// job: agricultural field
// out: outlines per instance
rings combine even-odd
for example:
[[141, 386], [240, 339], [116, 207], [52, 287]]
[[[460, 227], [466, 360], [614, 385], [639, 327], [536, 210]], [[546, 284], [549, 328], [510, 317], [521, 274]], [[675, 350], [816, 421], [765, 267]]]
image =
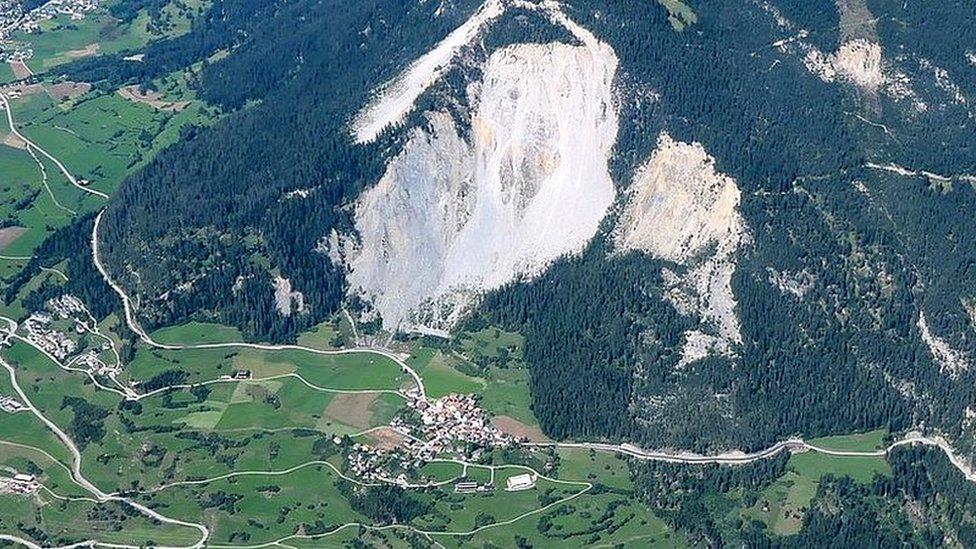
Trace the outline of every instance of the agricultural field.
[[[90, 181], [91, 188], [107, 193], [113, 192], [125, 176], [142, 165], [172, 141], [170, 128], [178, 128], [188, 124], [201, 124], [206, 122], [205, 109], [199, 104], [178, 112], [155, 109], [148, 105], [128, 100], [116, 94], [92, 91], [66, 102], [58, 103], [46, 95], [36, 94], [22, 100], [13, 102], [14, 114], [22, 133], [44, 149], [58, 151], [58, 157], [75, 177]], [[68, 205], [77, 210], [81, 205], [74, 201]], [[96, 203], [89, 206], [93, 208], [102, 204]]]

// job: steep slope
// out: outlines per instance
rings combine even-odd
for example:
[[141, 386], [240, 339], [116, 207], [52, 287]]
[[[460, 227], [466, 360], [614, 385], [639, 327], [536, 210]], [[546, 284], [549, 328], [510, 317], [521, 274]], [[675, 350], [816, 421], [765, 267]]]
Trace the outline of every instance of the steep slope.
[[617, 124], [611, 89], [617, 62], [612, 49], [576, 26], [568, 27], [584, 45], [574, 46], [559, 42], [544, 44], [516, 44], [493, 52], [484, 65], [482, 79], [468, 87], [468, 100], [474, 107], [469, 142], [462, 136], [451, 116], [442, 112], [428, 113], [429, 128], [414, 128], [402, 152], [392, 160], [380, 182], [361, 197], [356, 205], [355, 226], [360, 238], [356, 255], [348, 257], [350, 289], [372, 301], [386, 328], [403, 328], [443, 333], [458, 321], [482, 293], [516, 279], [535, 276], [557, 257], [580, 251], [595, 233], [615, 194], [606, 162], [616, 137]]
[[416, 60], [405, 70], [395, 78], [381, 87], [372, 101], [358, 113], [352, 123], [352, 130], [355, 140], [359, 143], [374, 141], [382, 130], [401, 121], [413, 107], [418, 97], [443, 75], [444, 71], [462, 47], [470, 43], [485, 27], [502, 14], [504, 7], [502, 0], [487, 0], [475, 14], [447, 36], [432, 49]]
[[686, 331], [680, 367], [701, 358], [712, 352], [731, 356], [733, 346], [741, 342], [739, 323], [735, 313], [735, 298], [730, 287], [736, 252], [746, 237], [744, 222], [737, 211], [740, 199], [739, 189], [731, 178], [715, 171], [714, 161], [699, 143], [681, 143], [662, 132], [656, 149], [634, 178], [630, 199], [621, 216], [616, 232], [617, 245], [621, 251], [640, 250], [676, 264], [676, 270], [664, 270], [668, 298], [681, 313], [701, 317], [703, 328]]

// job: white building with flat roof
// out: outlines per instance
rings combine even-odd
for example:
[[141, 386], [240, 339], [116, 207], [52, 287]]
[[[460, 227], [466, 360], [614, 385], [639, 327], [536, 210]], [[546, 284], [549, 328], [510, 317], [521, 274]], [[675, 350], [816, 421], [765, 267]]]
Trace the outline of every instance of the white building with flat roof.
[[530, 489], [534, 487], [536, 480], [535, 476], [531, 474], [519, 474], [508, 478], [506, 482], [506, 491], [518, 491]]

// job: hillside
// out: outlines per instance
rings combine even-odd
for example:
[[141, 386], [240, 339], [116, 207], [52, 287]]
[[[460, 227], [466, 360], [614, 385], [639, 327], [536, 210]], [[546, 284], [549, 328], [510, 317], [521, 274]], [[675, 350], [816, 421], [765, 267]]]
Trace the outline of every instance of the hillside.
[[[235, 323], [251, 338], [287, 339], [348, 303], [384, 328], [449, 335], [473, 317], [525, 334], [536, 412], [546, 430], [559, 436], [626, 435], [653, 446], [757, 448], [788, 435], [925, 425], [963, 441], [965, 411], [972, 401], [972, 249], [952, 243], [966, 242], [976, 151], [963, 141], [973, 133], [968, 57], [931, 53], [922, 45], [959, 28], [932, 29], [915, 7], [853, 2], [815, 8], [787, 3], [701, 9], [688, 33], [672, 30], [665, 7], [638, 1], [608, 7], [582, 0], [564, 5], [497, 3], [403, 11], [383, 3], [324, 19], [335, 31], [323, 32], [314, 19], [325, 4], [286, 3], [270, 17], [294, 30], [284, 38], [250, 16], [227, 22], [251, 29], [231, 55], [204, 68], [197, 82], [200, 96], [231, 109], [248, 104], [211, 129], [193, 133], [127, 182], [106, 213], [102, 237], [112, 270], [139, 299], [139, 315], [150, 328], [189, 318]], [[401, 30], [422, 19], [436, 22], [439, 32], [407, 40]], [[915, 19], [919, 25], [893, 26], [884, 21]], [[953, 3], [934, 8], [953, 20]], [[180, 38], [154, 47], [175, 52]], [[400, 58], [378, 55], [396, 43]], [[235, 13], [265, 8], [244, 2]], [[941, 150], [959, 141], [950, 160]]]
[[[971, 481], [976, 464], [976, 102], [976, 12], [966, 0], [927, 3], [880, 0], [747, 0], [720, 3], [637, 0], [443, 0], [439, 1], [213, 0], [197, 11], [147, 1], [111, 11], [119, 28], [149, 18], [159, 29], [144, 43], [54, 65], [33, 76], [41, 86], [83, 81], [87, 93], [152, 110], [155, 128], [140, 138], [139, 158], [111, 173], [111, 189], [97, 167], [88, 171], [104, 201], [85, 190], [3, 282], [13, 328], [65, 291], [80, 298], [99, 322], [113, 321], [122, 361], [143, 365], [129, 389], [178, 387], [195, 414], [175, 420], [176, 429], [253, 428], [222, 419], [224, 409], [247, 402], [299, 406], [288, 422], [273, 413], [261, 430], [307, 429], [335, 436], [314, 444], [347, 472], [365, 456], [337, 435], [407, 425], [461, 394], [475, 394], [505, 442], [468, 441], [485, 467], [576, 468], [573, 451], [614, 453], [588, 498], [625, 495], [668, 525], [671, 545], [859, 545], [883, 529], [883, 545], [967, 544], [973, 537]], [[387, 395], [306, 409], [289, 383], [244, 394], [203, 393], [207, 368], [306, 376], [287, 344], [313, 341], [339, 353], [374, 353], [390, 367], [381, 390], [365, 382], [348, 387]], [[415, 536], [452, 523], [496, 525], [499, 508], [444, 519], [451, 495], [357, 490], [335, 481], [348, 521], [407, 522]], [[106, 420], [171, 436], [123, 403], [105, 400]], [[212, 347], [159, 337], [169, 329], [218, 325]], [[376, 481], [420, 474], [397, 449]], [[264, 345], [262, 359], [214, 351], [239, 340]], [[530, 537], [541, 546], [567, 533], [540, 518]], [[41, 128], [55, 123], [20, 104], [8, 111]], [[576, 493], [553, 479], [541, 508]], [[627, 485], [615, 493], [606, 472], [623, 465]], [[57, 413], [84, 416], [84, 404], [66, 400]], [[838, 440], [853, 447], [848, 461], [824, 445]], [[63, 269], [64, 282], [37, 279], [50, 269]], [[512, 435], [542, 446], [507, 446]], [[304, 390], [336, 390], [303, 378]], [[578, 531], [564, 539], [595, 544]], [[179, 353], [201, 353], [207, 367]], [[102, 265], [92, 263], [94, 238]]]

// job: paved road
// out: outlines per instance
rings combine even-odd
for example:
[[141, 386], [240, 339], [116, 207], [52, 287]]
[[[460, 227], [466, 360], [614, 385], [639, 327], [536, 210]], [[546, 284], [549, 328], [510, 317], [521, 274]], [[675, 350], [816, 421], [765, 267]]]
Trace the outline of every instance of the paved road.
[[935, 447], [943, 451], [953, 465], [971, 482], [976, 482], [976, 473], [943, 437], [935, 436], [927, 436], [913, 432], [883, 449], [868, 451], [854, 451], [834, 450], [815, 445], [798, 438], [781, 441], [761, 451], [750, 453], [730, 452], [714, 455], [700, 455], [689, 452], [674, 452], [645, 450], [628, 443], [618, 444], [579, 442], [525, 443], [526, 446], [588, 449], [596, 451], [619, 453], [643, 460], [690, 464], [712, 464], [743, 465], [774, 456], [783, 451], [812, 451], [838, 457], [885, 457], [895, 449], [902, 446], [919, 445]]

